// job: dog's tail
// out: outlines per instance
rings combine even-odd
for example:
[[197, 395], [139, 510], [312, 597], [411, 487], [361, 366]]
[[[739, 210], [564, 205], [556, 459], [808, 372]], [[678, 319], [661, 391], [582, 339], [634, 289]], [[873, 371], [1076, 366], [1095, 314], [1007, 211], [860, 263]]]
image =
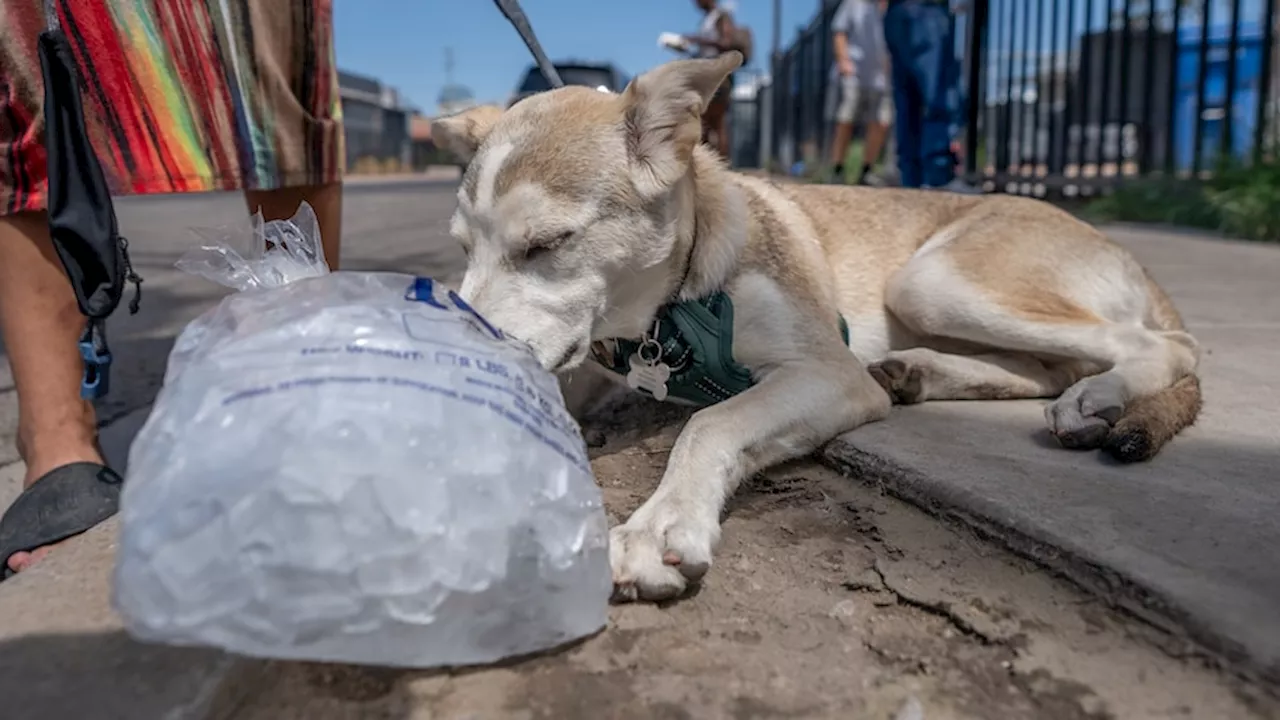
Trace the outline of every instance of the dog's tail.
[[[1133, 399], [1110, 431], [1103, 448], [1118, 461], [1127, 463], [1150, 460], [1162, 447], [1178, 433], [1195, 422], [1202, 407], [1203, 402], [1199, 378], [1193, 372], [1157, 393]], [[1147, 275], [1148, 296], [1150, 300], [1151, 312], [1148, 324], [1159, 330], [1185, 332], [1182, 319], [1163, 290]]]
[[1194, 423], [1203, 405], [1199, 378], [1193, 374], [1184, 377], [1169, 387], [1147, 396], [1137, 398], [1130, 402], [1123, 415], [1111, 429], [1103, 448], [1118, 461], [1128, 463], [1149, 460], [1180, 431]]

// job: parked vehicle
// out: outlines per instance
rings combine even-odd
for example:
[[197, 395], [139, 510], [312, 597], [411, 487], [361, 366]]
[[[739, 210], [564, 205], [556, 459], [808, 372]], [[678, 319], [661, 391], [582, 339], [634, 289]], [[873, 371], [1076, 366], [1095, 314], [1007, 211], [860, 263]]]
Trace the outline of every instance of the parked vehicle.
[[[603, 92], [621, 92], [630, 80], [621, 70], [611, 63], [599, 63], [575, 61], [567, 61], [562, 63], [553, 63], [564, 84], [592, 87]], [[531, 64], [524, 73], [515, 92], [509, 102], [508, 107], [531, 95], [553, 89], [536, 64]]]

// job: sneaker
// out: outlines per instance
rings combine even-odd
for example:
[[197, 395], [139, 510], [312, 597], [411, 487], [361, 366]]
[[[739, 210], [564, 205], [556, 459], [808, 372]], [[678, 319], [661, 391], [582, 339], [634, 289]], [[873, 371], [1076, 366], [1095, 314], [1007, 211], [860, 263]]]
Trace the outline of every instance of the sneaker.
[[879, 170], [868, 173], [864, 179], [863, 184], [876, 187], [900, 187], [901, 185], [899, 173], [895, 167], [890, 166], [888, 167], [883, 167]]
[[955, 178], [944, 186], [928, 186], [924, 189], [936, 190], [967, 195], [979, 195], [984, 194], [984, 189], [970, 184], [959, 178]]
[[863, 186], [878, 187], [888, 187], [892, 184], [890, 180], [874, 172], [867, 172], [859, 180], [858, 184]]

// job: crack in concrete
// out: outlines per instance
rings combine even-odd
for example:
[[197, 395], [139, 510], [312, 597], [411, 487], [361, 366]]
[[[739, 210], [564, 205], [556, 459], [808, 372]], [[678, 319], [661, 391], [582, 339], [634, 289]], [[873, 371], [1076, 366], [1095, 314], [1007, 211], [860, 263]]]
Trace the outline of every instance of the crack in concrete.
[[[1012, 661], [1021, 653], [1025, 635], [1005, 636], [984, 631], [955, 609], [954, 603], [916, 592], [892, 579], [892, 573], [887, 572], [880, 555], [890, 551], [901, 557], [903, 552], [889, 543], [878, 526], [850, 504], [843, 504], [843, 508], [855, 517], [855, 531], [869, 539], [867, 546], [876, 556], [860, 576], [842, 583], [846, 590], [889, 597], [889, 602], [871, 601], [877, 606], [897, 604], [941, 619], [960, 636], [983, 647], [996, 648], [1009, 654], [1010, 658], [1000, 662], [1010, 682], [1031, 702], [1046, 713], [1066, 702], [1073, 715], [1086, 720], [1115, 720], [1115, 716], [1104, 708], [1089, 708], [1089, 701], [1101, 702], [1101, 698], [1093, 688], [1074, 681], [1058, 677], [1042, 669], [1028, 672], [1018, 669]], [[864, 647], [878, 657], [893, 662], [902, 661], [871, 641], [864, 641]], [[921, 672], [928, 672], [927, 663], [921, 660], [918, 667]]]
[[952, 603], [911, 594], [907, 591], [894, 585], [887, 577], [881, 566], [880, 559], [876, 558], [871, 568], [878, 577], [882, 588], [893, 594], [901, 603], [945, 620], [962, 634], [974, 639], [987, 646], [996, 645], [1004, 647], [1010, 646], [1010, 642], [1001, 638], [996, 638], [980, 630], [953, 609]]

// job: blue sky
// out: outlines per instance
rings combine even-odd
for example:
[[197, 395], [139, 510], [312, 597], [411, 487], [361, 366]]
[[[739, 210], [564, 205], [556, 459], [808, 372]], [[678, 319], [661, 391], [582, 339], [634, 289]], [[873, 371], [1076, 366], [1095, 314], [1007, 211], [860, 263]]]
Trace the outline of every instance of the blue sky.
[[[455, 59], [454, 80], [471, 87], [481, 101], [504, 101], [532, 59], [519, 37], [491, 0], [335, 0], [335, 33], [339, 66], [346, 70], [373, 76], [399, 89], [410, 102], [429, 113], [444, 82], [444, 49], [452, 46]], [[665, 31], [685, 33], [694, 32], [701, 17], [692, 0], [520, 0], [542, 44], [553, 60], [572, 57], [590, 60], [610, 60], [632, 75], [675, 57], [657, 46], [658, 35]], [[735, 17], [751, 27], [755, 37], [755, 65], [767, 62], [772, 32], [772, 0], [737, 0]], [[782, 0], [784, 45], [794, 37], [797, 26], [808, 22], [818, 7], [818, 0]]]
[[[430, 114], [445, 80], [444, 66], [445, 48], [452, 47], [455, 60], [454, 81], [470, 86], [480, 101], [504, 102], [531, 60], [520, 38], [490, 0], [335, 0], [335, 29], [338, 63], [343, 69], [375, 77], [400, 90], [404, 99]], [[552, 59], [610, 60], [632, 75], [675, 57], [657, 46], [657, 36], [663, 32], [693, 33], [701, 17], [692, 0], [520, 0], [543, 45]], [[764, 67], [772, 41], [772, 0], [735, 0], [735, 17], [752, 28], [755, 38], [755, 66]], [[781, 0], [783, 47], [791, 43], [799, 26], [808, 24], [819, 6], [819, 0]], [[1076, 35], [1083, 30], [1086, 0], [1059, 0], [1058, 47], [1065, 50], [1067, 10], [1074, 11]], [[1035, 28], [1038, 7], [1051, 8], [1055, 0], [992, 0], [992, 15], [1002, 16], [1011, 2], [1031, 10], [1031, 28]], [[1120, 9], [1124, 0], [1092, 0], [1092, 28], [1105, 26], [1108, 6]], [[1242, 0], [1242, 19], [1257, 21], [1262, 12], [1263, 0]], [[1214, 25], [1228, 19], [1232, 0], [1212, 0]], [[1047, 53], [1053, 32], [1047, 23], [1042, 28], [1040, 53]], [[1175, 0], [1153, 0], [1158, 9], [1170, 8]], [[1008, 41], [1000, 42], [999, 32], [991, 40], [1005, 49]], [[1195, 24], [1195, 18], [1184, 16], [1184, 24]], [[1133, 8], [1144, 3], [1132, 0]]]

